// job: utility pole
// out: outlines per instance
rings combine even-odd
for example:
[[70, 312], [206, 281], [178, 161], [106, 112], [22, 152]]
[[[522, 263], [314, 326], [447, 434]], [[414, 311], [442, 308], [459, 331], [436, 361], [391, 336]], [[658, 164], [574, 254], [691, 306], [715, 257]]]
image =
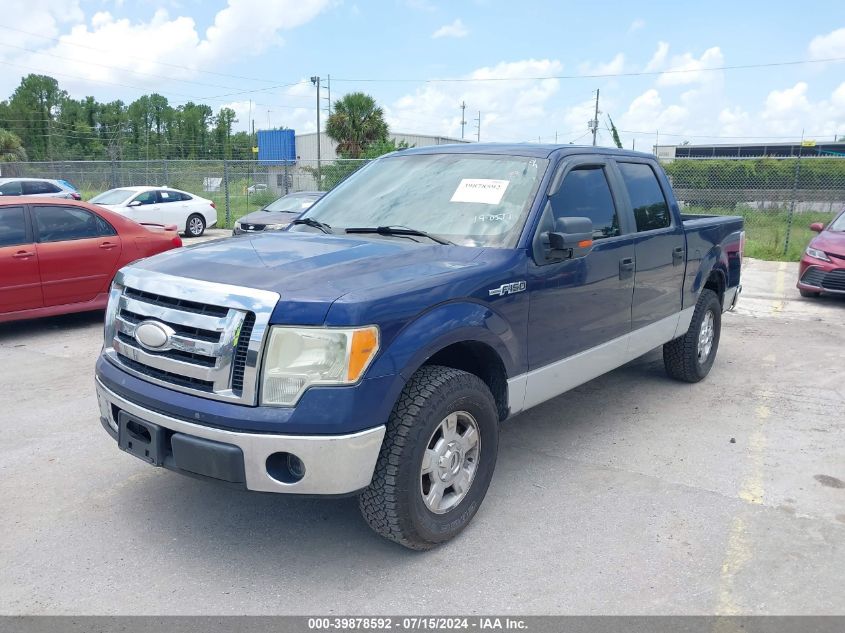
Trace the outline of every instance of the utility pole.
[[598, 118], [599, 112], [599, 99], [600, 91], [598, 88], [596, 91], [595, 107], [594, 118], [589, 122], [588, 127], [592, 132], [592, 145], [596, 147], [598, 126], [599, 122]]
[[317, 128], [317, 191], [321, 190], [321, 128], [320, 121], [321, 99], [321, 78], [318, 76], [312, 76], [311, 79], [312, 84], [316, 86], [317, 90], [316, 104]]
[[462, 111], [460, 124], [461, 126], [461, 140], [464, 140], [464, 133], [466, 121], [465, 120], [465, 112], [466, 106], [465, 101], [462, 101], [461, 106], [461, 111]]
[[480, 142], [480, 138], [481, 118], [481, 112], [479, 109], [478, 114], [476, 121], [477, 135], [477, 142]]

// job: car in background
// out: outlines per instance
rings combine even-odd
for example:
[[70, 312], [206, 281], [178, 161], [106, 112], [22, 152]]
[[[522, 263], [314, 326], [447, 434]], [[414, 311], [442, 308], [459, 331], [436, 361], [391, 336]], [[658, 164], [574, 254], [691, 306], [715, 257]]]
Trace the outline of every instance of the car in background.
[[246, 188], [247, 193], [252, 194], [268, 191], [268, 185], [261, 183], [256, 183]]
[[818, 297], [822, 292], [827, 293], [845, 295], [845, 209], [827, 226], [821, 223], [812, 223], [810, 229], [820, 234], [811, 240], [800, 262], [797, 286], [802, 297]]
[[233, 235], [283, 229], [321, 198], [325, 192], [304, 191], [304, 192], [291, 193], [276, 200], [260, 210], [242, 217], [234, 224]]
[[107, 190], [89, 201], [139, 223], [150, 223], [167, 225], [175, 224], [178, 231], [190, 237], [200, 237], [208, 227], [214, 226], [217, 221], [217, 210], [214, 202], [187, 192], [168, 187], [152, 186], [133, 186]]
[[117, 271], [126, 264], [181, 246], [181, 240], [173, 226], [143, 226], [118, 214], [88, 203], [47, 198], [0, 197], [0, 322], [103, 309], [107, 304], [110, 285]]
[[41, 196], [81, 200], [81, 195], [75, 187], [65, 180], [59, 180], [35, 178], [0, 178], [0, 196]]

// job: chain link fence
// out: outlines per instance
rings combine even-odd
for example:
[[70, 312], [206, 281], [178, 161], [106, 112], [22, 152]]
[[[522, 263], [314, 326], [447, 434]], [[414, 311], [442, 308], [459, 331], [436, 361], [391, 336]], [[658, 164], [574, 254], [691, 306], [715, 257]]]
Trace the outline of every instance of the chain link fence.
[[[746, 255], [757, 258], [797, 260], [813, 235], [809, 228], [811, 222], [829, 222], [845, 205], [845, 158], [805, 157], [801, 158], [676, 159], [662, 162], [684, 213], [743, 215], [746, 225]], [[260, 208], [286, 193], [310, 190], [329, 190], [368, 161], [361, 160], [270, 162], [223, 160], [151, 160], [147, 161], [72, 161], [1, 163], [2, 175], [64, 179], [74, 184], [86, 200], [109, 188], [137, 185], [163, 185], [185, 190], [213, 200], [218, 208], [218, 227], [231, 227], [237, 218]]]
[[662, 162], [683, 212], [719, 215], [740, 215], [744, 217], [747, 242], [745, 254], [751, 257], [773, 260], [798, 260], [813, 234], [808, 225], [814, 222], [829, 223], [845, 206], [845, 158], [813, 157], [800, 158], [744, 158], [731, 159], [685, 158]]

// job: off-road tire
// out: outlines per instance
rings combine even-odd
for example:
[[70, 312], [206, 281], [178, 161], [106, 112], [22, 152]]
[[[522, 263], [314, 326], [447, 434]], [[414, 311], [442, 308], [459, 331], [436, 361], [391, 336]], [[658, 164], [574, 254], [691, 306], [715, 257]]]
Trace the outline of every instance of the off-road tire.
[[[185, 236], [195, 238], [202, 236], [206, 228], [206, 222], [204, 217], [200, 214], [194, 213], [187, 218], [185, 228]], [[200, 228], [192, 228], [192, 224]]]
[[[466, 527], [479, 509], [493, 475], [498, 447], [498, 416], [495, 401], [486, 384], [475, 375], [448, 367], [432, 365], [420, 368], [406, 384], [391, 413], [371, 484], [359, 497], [359, 505], [362, 515], [373, 530], [382, 536], [413, 550], [427, 550], [454, 537]], [[449, 414], [458, 411], [469, 412], [477, 421], [480, 443], [476, 471], [465, 497], [454, 507], [442, 514], [435, 514], [425, 504], [420, 487], [422, 459], [432, 433]]]
[[[688, 331], [682, 336], [663, 345], [663, 356], [665, 369], [668, 375], [675, 379], [691, 383], [697, 383], [707, 376], [714, 362], [717, 352], [720, 338], [721, 322], [721, 305], [717, 294], [711, 290], [703, 289], [698, 299]], [[699, 362], [698, 351], [699, 334], [708, 312], [712, 312], [713, 318], [714, 335], [711, 348], [705, 362]]]

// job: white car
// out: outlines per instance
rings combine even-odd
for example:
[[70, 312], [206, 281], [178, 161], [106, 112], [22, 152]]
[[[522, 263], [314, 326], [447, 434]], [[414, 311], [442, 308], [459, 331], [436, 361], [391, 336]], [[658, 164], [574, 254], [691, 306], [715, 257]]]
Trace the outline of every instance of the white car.
[[139, 223], [147, 223], [169, 225], [176, 225], [178, 231], [190, 237], [200, 237], [207, 227], [215, 226], [217, 219], [217, 210], [213, 201], [182, 191], [168, 187], [134, 186], [109, 190], [92, 198], [90, 202], [122, 215]]

